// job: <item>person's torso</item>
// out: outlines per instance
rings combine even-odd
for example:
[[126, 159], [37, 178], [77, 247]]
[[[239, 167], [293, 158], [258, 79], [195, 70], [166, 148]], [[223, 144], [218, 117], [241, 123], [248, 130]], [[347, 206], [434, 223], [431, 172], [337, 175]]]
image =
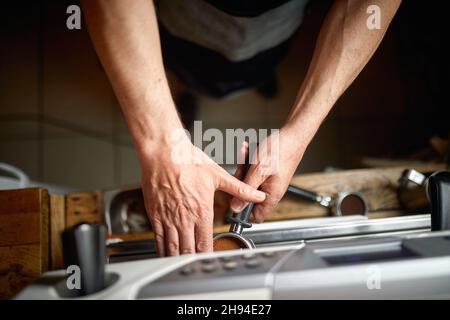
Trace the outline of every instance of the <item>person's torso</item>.
[[252, 57], [261, 52], [277, 46], [292, 36], [302, 22], [305, 7], [309, 0], [183, 0], [160, 0], [158, 6], [158, 18], [161, 24], [174, 36], [219, 53], [231, 61], [241, 61]]

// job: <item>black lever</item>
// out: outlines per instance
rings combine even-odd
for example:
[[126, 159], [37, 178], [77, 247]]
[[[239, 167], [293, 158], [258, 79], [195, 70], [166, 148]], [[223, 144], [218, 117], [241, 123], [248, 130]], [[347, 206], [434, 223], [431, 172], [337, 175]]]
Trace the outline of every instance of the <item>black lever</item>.
[[66, 268], [72, 265], [78, 266], [81, 272], [80, 277], [81, 289], [76, 289], [80, 295], [87, 295], [101, 290], [106, 287], [105, 275], [106, 253], [106, 229], [103, 225], [95, 224], [82, 223], [64, 231], [62, 235], [64, 263]]
[[427, 181], [427, 192], [431, 206], [431, 223], [432, 231], [450, 230], [450, 172], [438, 171], [430, 176]]
[[[228, 220], [231, 224], [230, 230], [231, 230], [239, 234], [241, 234], [244, 228], [251, 228], [252, 224], [248, 222], [251, 213], [253, 209], [254, 205], [253, 203], [249, 203], [241, 212], [235, 215], [228, 216]], [[251, 160], [253, 157], [253, 153], [256, 151], [258, 144], [254, 143], [249, 143], [248, 148], [248, 152], [244, 160], [243, 170], [242, 175], [244, 180], [250, 168], [251, 164]]]

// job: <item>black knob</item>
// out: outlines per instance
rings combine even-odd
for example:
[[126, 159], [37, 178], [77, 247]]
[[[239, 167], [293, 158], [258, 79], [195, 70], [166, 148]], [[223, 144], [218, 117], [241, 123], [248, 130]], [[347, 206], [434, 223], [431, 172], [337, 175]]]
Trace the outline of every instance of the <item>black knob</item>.
[[80, 288], [69, 288], [76, 291], [80, 295], [87, 295], [101, 290], [106, 287], [105, 275], [106, 253], [106, 229], [103, 225], [95, 224], [82, 223], [64, 231], [62, 235], [64, 263], [66, 268], [70, 266], [79, 267], [80, 273]]
[[433, 174], [429, 177], [426, 185], [427, 189], [427, 193], [431, 204], [431, 223], [432, 231], [446, 230], [450, 230], [450, 172], [441, 171]]

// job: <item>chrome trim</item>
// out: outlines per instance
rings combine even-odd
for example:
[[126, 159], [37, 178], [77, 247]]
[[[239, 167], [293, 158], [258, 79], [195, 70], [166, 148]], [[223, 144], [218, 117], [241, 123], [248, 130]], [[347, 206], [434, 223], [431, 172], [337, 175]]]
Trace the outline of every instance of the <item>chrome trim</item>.
[[431, 223], [430, 215], [416, 215], [412, 216], [407, 216], [376, 219], [368, 219], [356, 221], [336, 222], [328, 224], [324, 223], [320, 225], [302, 227], [298, 226], [294, 227], [289, 226], [289, 221], [284, 221], [284, 228], [279, 224], [277, 227], [270, 230], [260, 230], [252, 228], [244, 232], [245, 236], [251, 239], [257, 244], [303, 240], [362, 235], [400, 231], [417, 230], [419, 229], [425, 231], [430, 229]]

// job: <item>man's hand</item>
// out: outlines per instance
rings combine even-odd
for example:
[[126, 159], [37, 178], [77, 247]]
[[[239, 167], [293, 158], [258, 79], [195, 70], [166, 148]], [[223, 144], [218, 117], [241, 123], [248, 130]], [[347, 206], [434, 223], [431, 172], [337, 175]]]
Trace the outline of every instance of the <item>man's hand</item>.
[[[283, 128], [280, 132], [278, 154], [263, 145], [259, 147], [256, 163], [252, 165], [244, 181], [255, 188], [259, 188], [267, 194], [264, 202], [255, 206], [253, 213], [254, 220], [259, 222], [263, 220], [269, 211], [274, 208], [285, 192], [292, 176], [301, 159], [306, 148], [324, 119], [337, 100], [353, 81], [369, 60], [377, 48], [402, 0], [346, 0], [334, 2], [322, 26], [310, 66], [303, 83], [299, 90], [297, 97]], [[381, 18], [380, 29], [369, 29], [366, 23], [368, 16], [367, 10], [372, 4], [380, 8]], [[233, 211], [239, 212], [246, 204], [236, 199], [232, 199], [231, 206]], [[268, 173], [266, 167], [271, 167]]]
[[[257, 188], [265, 193], [266, 197], [264, 201], [255, 205], [251, 215], [251, 219], [256, 222], [262, 222], [266, 216], [278, 203], [283, 196], [298, 165], [303, 155], [305, 146], [299, 143], [299, 137], [288, 131], [282, 129], [279, 134], [270, 136], [259, 145], [251, 160], [251, 165], [247, 174], [243, 181], [250, 186]], [[231, 200], [231, 209], [235, 212], [239, 212], [243, 210], [248, 203], [235, 197]], [[242, 165], [240, 165], [235, 176], [241, 176]], [[246, 144], [246, 150], [240, 153], [249, 152]]]
[[215, 190], [221, 190], [230, 194], [241, 200], [258, 203], [265, 200], [264, 193], [248, 186], [231, 175], [211, 160], [199, 149], [194, 146], [186, 139], [183, 143], [182, 149], [188, 152], [190, 157], [188, 162], [183, 159], [176, 159], [176, 154], [171, 147], [164, 147], [156, 153], [141, 154], [142, 172], [142, 185], [147, 212], [155, 233], [158, 253], [160, 256], [212, 251], [213, 229], [213, 199]]

